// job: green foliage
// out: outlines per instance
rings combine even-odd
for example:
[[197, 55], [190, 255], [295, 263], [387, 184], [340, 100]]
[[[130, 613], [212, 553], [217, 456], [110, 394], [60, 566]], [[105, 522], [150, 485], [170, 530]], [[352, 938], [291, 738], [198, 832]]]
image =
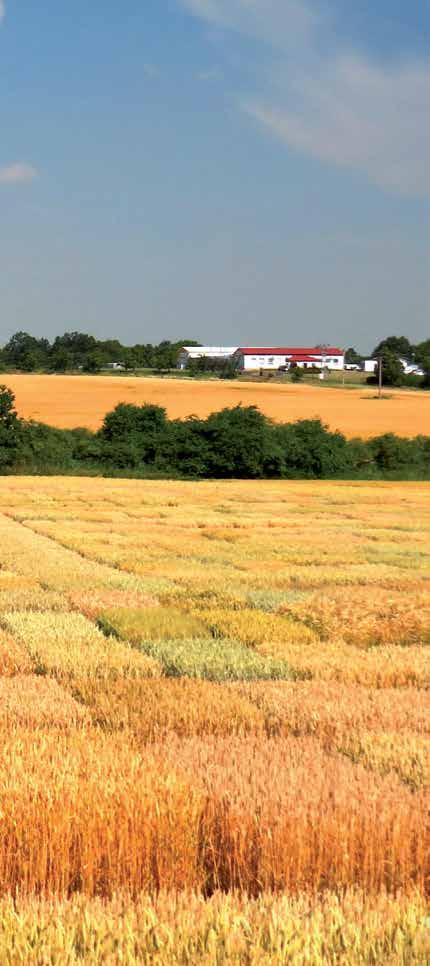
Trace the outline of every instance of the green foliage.
[[0, 385], [0, 472], [6, 470], [13, 465], [17, 458], [20, 435], [20, 425], [15, 408], [15, 397], [12, 391], [6, 385]]
[[363, 361], [364, 357], [358, 353], [354, 347], [349, 347], [345, 353], [345, 363], [349, 365], [360, 365]]
[[15, 410], [13, 393], [4, 385], [0, 390], [0, 473], [74, 473], [149, 478], [218, 479], [256, 479], [391, 478], [430, 478], [430, 436], [405, 441], [390, 433], [371, 441], [347, 440], [340, 432], [332, 432], [317, 419], [276, 425], [253, 406], [225, 409], [204, 419], [169, 420], [163, 408], [152, 404], [141, 406], [121, 404], [106, 416], [102, 427], [96, 434], [86, 429], [61, 430], [36, 422], [19, 420]]
[[326, 478], [344, 475], [352, 469], [352, 465], [347, 441], [341, 433], [329, 431], [319, 420], [315, 419], [277, 426], [274, 430], [282, 456], [282, 476], [296, 478]]
[[3, 353], [3, 357], [7, 367], [19, 369], [26, 372], [30, 372], [45, 367], [47, 360], [50, 347], [48, 340], [44, 339], [38, 339], [24, 332], [20, 331], [11, 337], [8, 343], [4, 346]]
[[294, 366], [291, 370], [291, 378], [292, 382], [297, 383], [303, 381], [304, 377], [304, 370], [299, 366]]
[[410, 359], [414, 359], [415, 351], [408, 338], [404, 336], [390, 336], [381, 341], [374, 350], [372, 354], [372, 358], [377, 358], [381, 355], [386, 352], [390, 354]]
[[282, 454], [277, 442], [271, 421], [254, 406], [244, 407], [239, 406], [210, 415], [202, 425], [203, 437], [207, 444], [209, 453], [208, 466], [208, 475], [217, 478], [244, 478], [248, 479], [267, 478], [282, 475]]
[[414, 439], [402, 439], [391, 433], [387, 433], [370, 441], [369, 448], [376, 466], [383, 471], [397, 471], [402, 468], [406, 468], [425, 471], [430, 468], [430, 437], [419, 436]]
[[430, 339], [427, 339], [414, 347], [414, 357], [416, 362], [425, 370], [430, 369]]
[[235, 362], [231, 359], [223, 359], [205, 356], [197, 359], [190, 359], [187, 366], [187, 374], [192, 377], [212, 374], [216, 375], [221, 379], [235, 379], [238, 375], [238, 371]]
[[430, 389], [430, 345], [429, 348], [429, 354], [423, 357], [421, 364], [424, 372], [424, 376], [422, 380], [422, 388], [426, 389]]
[[382, 379], [383, 385], [392, 386], [401, 386], [404, 381], [404, 372], [403, 367], [397, 355], [386, 347], [380, 354], [382, 361]]
[[28, 466], [33, 468], [38, 473], [45, 472], [60, 466], [67, 471], [73, 467], [74, 444], [70, 434], [64, 431], [35, 422], [21, 422], [19, 451], [17, 455], [17, 465], [24, 470]]
[[120, 467], [146, 465], [152, 465], [157, 462], [157, 457], [163, 442], [163, 437], [167, 435], [167, 421], [165, 408], [150, 404], [139, 407], [131, 404], [119, 404], [113, 411], [106, 416], [99, 437], [101, 444], [101, 455], [106, 461]]
[[199, 345], [196, 341], [186, 339], [175, 342], [164, 340], [158, 345], [147, 344], [130, 347], [123, 346], [119, 340], [97, 340], [94, 336], [74, 331], [56, 337], [51, 344], [46, 338], [39, 339], [21, 331], [14, 334], [1, 351], [0, 368], [15, 369], [27, 372], [38, 370], [53, 372], [63, 372], [80, 369], [90, 373], [96, 373], [110, 363], [121, 363], [128, 370], [139, 368], [150, 368], [160, 371], [176, 368], [178, 354], [183, 345]]

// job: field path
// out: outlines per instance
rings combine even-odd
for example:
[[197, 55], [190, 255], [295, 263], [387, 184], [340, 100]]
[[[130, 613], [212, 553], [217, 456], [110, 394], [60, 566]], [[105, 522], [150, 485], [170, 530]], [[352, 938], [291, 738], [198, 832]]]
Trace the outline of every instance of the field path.
[[140, 578], [122, 572], [107, 563], [86, 558], [83, 554], [62, 544], [54, 538], [38, 533], [28, 524], [15, 519], [12, 514], [0, 512], [0, 567], [36, 581], [45, 589], [59, 591], [68, 591], [74, 588], [79, 590], [113, 588], [124, 590], [137, 589]]
[[305, 385], [211, 381], [195, 381], [162, 378], [32, 375], [6, 375], [1, 379], [14, 391], [20, 416], [64, 428], [87, 427], [95, 430], [101, 425], [104, 415], [121, 401], [135, 404], [152, 403], [165, 407], [170, 418], [182, 418], [192, 415], [204, 417], [223, 408], [238, 405], [256, 405], [269, 417], [281, 423], [300, 419], [321, 418], [333, 430], [338, 429], [349, 437], [359, 436], [368, 437], [391, 431], [406, 437], [430, 433], [430, 393], [393, 390], [384, 401], [377, 400], [373, 388], [347, 389]]

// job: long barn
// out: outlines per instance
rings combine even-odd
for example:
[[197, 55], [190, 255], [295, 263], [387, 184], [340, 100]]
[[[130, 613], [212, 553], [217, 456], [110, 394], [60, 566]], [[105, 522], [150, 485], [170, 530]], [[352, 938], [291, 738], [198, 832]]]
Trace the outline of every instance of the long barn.
[[345, 362], [344, 352], [340, 347], [326, 346], [316, 346], [312, 347], [241, 347], [236, 350], [233, 357], [236, 362], [237, 368], [243, 371], [249, 371], [263, 369], [276, 370], [282, 367], [289, 369], [297, 366], [304, 369], [308, 368], [327, 369], [335, 371], [343, 370]]

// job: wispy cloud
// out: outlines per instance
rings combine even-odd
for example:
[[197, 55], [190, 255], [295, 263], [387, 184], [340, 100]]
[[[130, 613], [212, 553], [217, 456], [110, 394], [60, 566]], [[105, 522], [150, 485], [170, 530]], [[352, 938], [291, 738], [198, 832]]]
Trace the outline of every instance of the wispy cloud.
[[[256, 92], [240, 100], [240, 106], [290, 148], [325, 162], [361, 171], [376, 184], [405, 195], [430, 196], [430, 128], [428, 122], [428, 105], [430, 101], [430, 60], [384, 64], [345, 49], [332, 32], [332, 19], [320, 8], [320, 17], [310, 11], [306, 3], [298, 0], [181, 0], [188, 9], [208, 22], [255, 37], [274, 49], [270, 64], [264, 56], [255, 66]], [[321, 54], [320, 38], [331, 36], [330, 55]]]
[[13, 184], [28, 183], [34, 180], [37, 176], [37, 171], [32, 165], [19, 162], [0, 168], [0, 184]]
[[4, 0], [0, 0], [0, 22], [2, 21], [5, 16], [6, 9]]
[[295, 43], [300, 36], [307, 36], [317, 25], [320, 19], [303, 0], [181, 0], [183, 6], [199, 17], [213, 24], [278, 44], [288, 41], [294, 31]]

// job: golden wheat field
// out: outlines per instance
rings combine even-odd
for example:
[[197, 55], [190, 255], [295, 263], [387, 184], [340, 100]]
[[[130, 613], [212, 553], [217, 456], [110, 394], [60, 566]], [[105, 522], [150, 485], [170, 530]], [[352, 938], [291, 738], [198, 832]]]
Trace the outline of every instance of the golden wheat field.
[[142, 963], [173, 964], [425, 964], [430, 954], [430, 484], [419, 483], [273, 482], [168, 482], [22, 477], [0, 479], [0, 961], [11, 964]]
[[153, 378], [8, 374], [4, 379], [16, 395], [17, 409], [21, 417], [51, 424], [60, 428], [74, 428], [79, 425], [98, 430], [106, 413], [121, 402], [141, 405], [148, 403], [164, 406], [170, 418], [183, 418], [193, 415], [205, 417], [226, 407], [255, 405], [267, 416], [279, 422], [319, 418], [333, 430], [340, 430], [349, 438], [358, 436], [366, 438], [388, 432], [407, 437], [428, 433], [430, 424], [430, 393], [390, 390], [382, 402], [376, 398], [375, 389], [367, 386], [357, 389], [330, 388], [323, 385], [304, 385], [214, 381], [197, 381], [162, 378]]

